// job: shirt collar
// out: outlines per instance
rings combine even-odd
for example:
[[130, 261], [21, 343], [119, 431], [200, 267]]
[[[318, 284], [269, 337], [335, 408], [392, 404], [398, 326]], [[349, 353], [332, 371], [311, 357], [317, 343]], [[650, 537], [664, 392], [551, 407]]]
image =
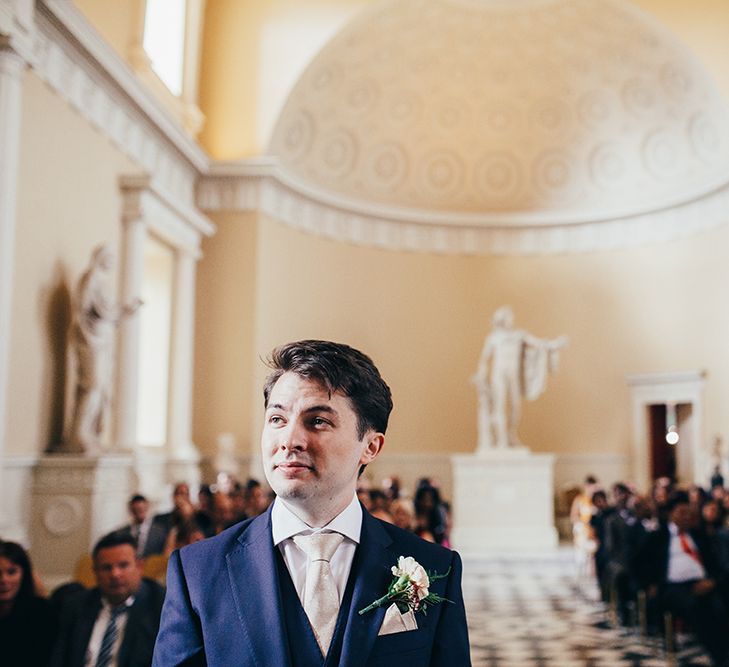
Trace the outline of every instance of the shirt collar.
[[280, 497], [275, 499], [271, 513], [272, 533], [274, 547], [285, 540], [299, 534], [309, 534], [322, 531], [338, 532], [359, 545], [362, 522], [362, 509], [355, 494], [352, 500], [348, 506], [325, 526], [320, 529], [314, 529], [299, 518]]
[[111, 610], [117, 606], [125, 606], [129, 609], [134, 603], [135, 599], [135, 595], [131, 595], [123, 602], [120, 605], [112, 606], [110, 602], [102, 595], [102, 605], [103, 607]]

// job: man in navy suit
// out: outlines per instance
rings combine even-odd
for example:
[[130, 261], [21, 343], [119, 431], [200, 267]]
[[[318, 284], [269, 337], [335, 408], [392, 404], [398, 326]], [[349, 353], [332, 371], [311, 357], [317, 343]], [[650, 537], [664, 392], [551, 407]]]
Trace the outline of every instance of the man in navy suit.
[[[173, 552], [166, 577], [168, 589], [154, 655], [154, 666], [193, 665], [256, 667], [386, 667], [391, 665], [469, 667], [470, 663], [467, 627], [461, 588], [461, 561], [457, 554], [369, 516], [355, 497], [358, 474], [381, 452], [392, 403], [390, 391], [369, 357], [348, 346], [324, 341], [300, 341], [275, 349], [270, 360], [272, 371], [264, 387], [265, 422], [260, 443], [266, 477], [278, 497], [267, 513], [231, 527], [216, 537]], [[411, 557], [430, 573], [447, 575], [431, 582], [429, 592], [449, 600], [430, 607], [427, 614], [388, 603], [362, 614], [358, 612], [386, 594], [399, 557]]]
[[142, 564], [136, 555], [137, 543], [130, 535], [117, 531], [100, 539], [93, 549], [93, 560], [98, 586], [71, 596], [62, 607], [59, 633], [51, 662], [52, 667], [84, 667], [88, 665], [108, 667], [148, 667], [151, 661], [165, 593], [163, 588], [155, 582], [142, 577]]

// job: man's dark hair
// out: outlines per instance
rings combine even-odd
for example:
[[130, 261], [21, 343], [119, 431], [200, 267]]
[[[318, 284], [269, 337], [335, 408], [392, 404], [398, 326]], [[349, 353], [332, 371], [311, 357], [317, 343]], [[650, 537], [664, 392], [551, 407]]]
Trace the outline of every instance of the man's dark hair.
[[690, 500], [689, 496], [687, 492], [682, 490], [678, 490], [673, 492], [670, 496], [665, 506], [665, 508], [669, 514], [673, 511], [676, 506], [682, 504], [690, 504]]
[[605, 491], [603, 490], [597, 490], [592, 494], [592, 498], [591, 499], [594, 504], [595, 500], [599, 498], [607, 502], [607, 495]]
[[267, 377], [264, 387], [264, 407], [268, 407], [269, 398], [274, 385], [284, 373], [291, 372], [319, 383], [331, 393], [340, 392], [349, 398], [357, 416], [358, 438], [362, 438], [369, 429], [385, 434], [393, 404], [390, 390], [372, 361], [367, 355], [345, 344], [316, 340], [304, 340], [283, 345], [274, 349], [267, 363], [274, 371]]
[[100, 538], [93, 548], [92, 555], [93, 560], [95, 561], [99, 552], [103, 549], [119, 546], [127, 544], [131, 546], [136, 554], [137, 546], [137, 540], [128, 532], [123, 530], [119, 530], [110, 533]]
[[139, 494], [135, 494], [130, 498], [129, 503], [130, 506], [135, 503], [141, 501], [147, 502], [147, 498], [143, 495]]

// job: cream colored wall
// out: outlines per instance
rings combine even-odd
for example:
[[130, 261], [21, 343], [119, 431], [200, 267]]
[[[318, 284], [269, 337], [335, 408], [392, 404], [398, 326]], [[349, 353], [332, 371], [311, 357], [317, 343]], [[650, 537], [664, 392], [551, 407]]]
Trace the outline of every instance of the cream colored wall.
[[197, 281], [195, 347], [195, 375], [193, 402], [193, 440], [204, 455], [215, 456], [217, 437], [222, 433], [232, 433], [236, 438], [239, 452], [248, 452], [252, 447], [249, 439], [252, 414], [260, 403], [251, 383], [256, 359], [254, 345], [256, 303], [255, 298], [257, 220], [255, 215], [220, 215], [210, 216], [217, 228], [217, 234], [203, 241], [203, 257], [200, 263]]
[[[634, 373], [707, 369], [705, 436], [707, 444], [715, 433], [729, 434], [729, 418], [722, 406], [729, 391], [729, 313], [715, 296], [717, 288], [729, 281], [724, 249], [729, 245], [729, 226], [681, 241], [648, 248], [570, 256], [507, 258], [473, 258], [400, 253], [349, 246], [310, 236], [265, 219], [259, 227], [255, 357], [265, 355], [275, 344], [306, 337], [328, 338], [347, 342], [372, 354], [392, 388], [396, 404], [388, 439], [389, 450], [399, 454], [473, 451], [476, 441], [476, 394], [469, 384], [493, 310], [506, 302], [514, 306], [518, 325], [543, 338], [567, 333], [571, 340], [543, 398], [526, 406], [520, 432], [525, 443], [536, 450], [563, 453], [608, 452], [629, 454], [631, 407], [625, 375]], [[256, 410], [250, 438], [255, 444], [261, 423], [261, 410]], [[253, 387], [260, 388], [266, 370], [257, 363]]]
[[86, 18], [123, 59], [128, 59], [130, 46], [137, 40], [136, 25], [139, 19], [139, 8], [140, 0], [73, 0], [74, 5], [84, 14]]
[[120, 230], [120, 203], [117, 175], [136, 173], [131, 164], [104, 138], [73, 110], [50, 91], [32, 72], [27, 72], [23, 83], [21, 149], [15, 258], [8, 405], [7, 455], [38, 454], [61, 436], [65, 363], [65, 334], [69, 316], [69, 293], [88, 263], [92, 247], [107, 240], [115, 250], [118, 246]]
[[289, 91], [306, 65], [333, 34], [362, 7], [372, 3], [364, 0], [214, 0], [206, 4], [200, 83], [200, 108], [208, 119], [199, 140], [214, 159], [235, 159], [263, 153], [274, 122]]

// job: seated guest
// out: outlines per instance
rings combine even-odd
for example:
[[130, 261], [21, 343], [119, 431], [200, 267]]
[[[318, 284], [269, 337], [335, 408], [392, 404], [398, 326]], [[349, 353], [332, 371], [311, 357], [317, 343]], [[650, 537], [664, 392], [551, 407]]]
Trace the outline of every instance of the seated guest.
[[369, 493], [370, 495], [370, 512], [372, 516], [385, 521], [389, 523], [393, 523], [393, 519], [388, 510], [389, 502], [387, 497], [384, 491], [377, 489], [371, 489]]
[[57, 627], [57, 617], [51, 605], [47, 600], [36, 595], [32, 568], [29, 558], [21, 546], [12, 542], [0, 542], [0, 663], [5, 667], [46, 667], [56, 635]]
[[256, 479], [250, 478], [246, 484], [245, 491], [246, 513], [248, 517], [254, 517], [264, 513], [270, 504], [270, 499], [260, 482]]
[[93, 562], [98, 586], [93, 589], [85, 591], [68, 599], [62, 608], [59, 635], [53, 652], [52, 667], [109, 667], [133, 667], [150, 665], [164, 597], [164, 589], [154, 581], [142, 578], [142, 563], [136, 556], [136, 544], [130, 536], [118, 531], [102, 538], [93, 549]]
[[146, 497], [140, 494], [134, 494], [128, 502], [128, 508], [131, 519], [131, 522], [121, 530], [128, 532], [137, 541], [137, 555], [142, 558], [148, 555], [145, 551], [152, 522], [152, 516], [149, 511], [149, 503]]
[[415, 513], [413, 504], [410, 500], [403, 498], [397, 498], [390, 503], [390, 512], [392, 516], [394, 525], [404, 530], [414, 532], [415, 522]]
[[195, 511], [190, 499], [189, 485], [184, 482], [178, 482], [173, 489], [173, 511], [155, 515], [152, 521], [143, 556], [164, 554], [170, 540], [174, 541], [174, 538], [170, 538], [170, 532], [175, 527], [189, 519], [190, 508]]
[[725, 665], [729, 651], [728, 614], [717, 589], [716, 568], [710, 549], [704, 536], [694, 528], [694, 518], [688, 496], [685, 492], [675, 492], [668, 501], [667, 508], [669, 521], [653, 534], [653, 539], [647, 544], [643, 559], [644, 571], [651, 580], [649, 592], [657, 596], [664, 608], [686, 619], [699, 639], [708, 651], [715, 665]]

